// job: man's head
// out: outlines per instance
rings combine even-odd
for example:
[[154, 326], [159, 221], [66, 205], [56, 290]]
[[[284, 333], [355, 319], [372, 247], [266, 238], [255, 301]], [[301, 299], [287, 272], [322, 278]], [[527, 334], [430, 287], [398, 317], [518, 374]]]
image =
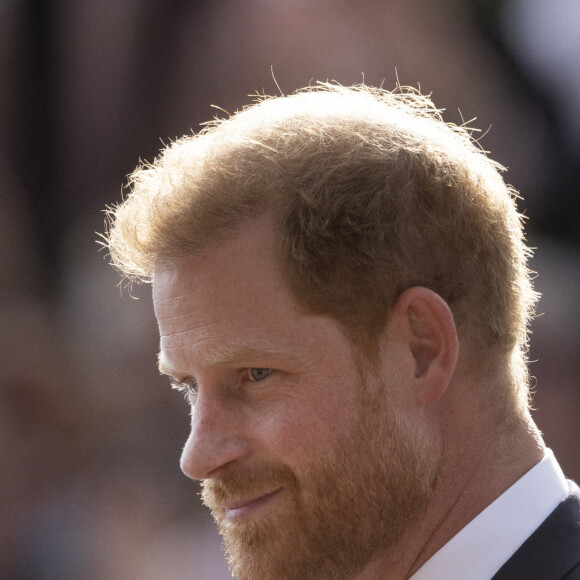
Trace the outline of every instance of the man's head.
[[169, 147], [153, 165], [140, 168], [131, 177], [132, 193], [112, 214], [109, 244], [114, 264], [127, 276], [153, 281], [154, 301], [161, 334], [160, 368], [190, 390], [192, 429], [181, 464], [190, 477], [204, 480], [204, 498], [220, 524], [237, 570], [242, 578], [297, 577], [337, 577], [358, 570], [398, 540], [430, 499], [454, 418], [463, 411], [458, 395], [438, 405], [454, 375], [460, 336], [462, 367], [487, 378], [492, 369], [501, 380], [474, 380], [471, 386], [494, 385], [495, 391], [481, 389], [477, 411], [494, 406], [502, 413], [526, 415], [525, 351], [527, 322], [535, 300], [526, 266], [527, 253], [513, 196], [495, 167], [462, 130], [445, 125], [429, 100], [414, 93], [323, 85], [288, 97], [264, 100]]

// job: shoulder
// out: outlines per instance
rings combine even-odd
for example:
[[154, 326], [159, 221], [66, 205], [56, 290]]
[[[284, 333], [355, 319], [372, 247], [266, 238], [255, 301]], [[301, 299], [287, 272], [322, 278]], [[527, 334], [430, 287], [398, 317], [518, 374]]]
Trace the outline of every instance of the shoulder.
[[573, 482], [569, 481], [569, 492], [567, 496], [496, 574], [492, 580], [516, 580], [524, 577], [529, 580], [580, 580], [580, 488]]

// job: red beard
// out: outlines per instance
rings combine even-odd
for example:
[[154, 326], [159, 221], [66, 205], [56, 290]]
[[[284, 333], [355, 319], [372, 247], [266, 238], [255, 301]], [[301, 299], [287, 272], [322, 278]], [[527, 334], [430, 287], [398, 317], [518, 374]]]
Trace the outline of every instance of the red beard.
[[[203, 501], [210, 508], [222, 535], [232, 570], [240, 580], [336, 580], [350, 578], [362, 570], [377, 554], [397, 541], [417, 512], [425, 506], [431, 493], [439, 461], [439, 451], [430, 438], [416, 427], [395, 417], [381, 387], [376, 382], [371, 386], [364, 384], [354, 429], [338, 438], [324, 457], [312, 457], [311, 462], [294, 470], [284, 464], [267, 463], [251, 466], [233, 467], [218, 479], [203, 481]], [[248, 521], [232, 522], [226, 518], [226, 506], [262, 496], [281, 489], [272, 500], [272, 507]]]

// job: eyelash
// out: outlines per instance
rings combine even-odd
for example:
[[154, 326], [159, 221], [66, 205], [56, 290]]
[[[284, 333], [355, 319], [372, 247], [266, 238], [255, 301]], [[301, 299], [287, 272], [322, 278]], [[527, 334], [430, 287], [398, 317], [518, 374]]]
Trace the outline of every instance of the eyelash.
[[[248, 377], [251, 382], [261, 382], [268, 378], [272, 373], [274, 369], [257, 367], [251, 367], [253, 368], [248, 368], [247, 371]], [[259, 378], [253, 378], [252, 375], [252, 371], [266, 372], [266, 376]]]
[[[198, 385], [194, 378], [190, 377], [182, 380], [171, 379], [171, 387], [176, 390], [183, 393], [188, 398], [195, 397], [198, 392]], [[258, 367], [252, 367], [245, 370], [245, 372], [249, 381], [255, 383], [261, 382], [267, 379], [272, 373], [273, 369]], [[266, 375], [260, 378], [257, 378], [252, 375], [253, 371], [266, 372]]]
[[189, 378], [182, 381], [179, 381], [175, 379], [171, 379], [171, 388], [180, 392], [184, 394], [185, 398], [188, 399], [197, 395], [197, 383], [193, 378]]

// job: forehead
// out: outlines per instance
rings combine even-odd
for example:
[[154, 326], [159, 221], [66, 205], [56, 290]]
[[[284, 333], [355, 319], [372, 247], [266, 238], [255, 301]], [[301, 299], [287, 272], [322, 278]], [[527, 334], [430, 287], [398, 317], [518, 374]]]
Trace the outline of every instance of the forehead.
[[222, 241], [176, 263], [159, 268], [155, 273], [153, 284], [153, 299], [161, 337], [160, 359], [164, 366], [175, 368], [201, 364], [207, 365], [257, 357], [262, 353], [268, 356], [286, 356], [300, 359], [316, 352], [322, 356], [325, 349], [335, 348], [345, 356], [350, 350], [350, 344], [345, 337], [338, 322], [326, 317], [307, 315], [301, 312], [288, 287], [279, 264], [272, 222], [265, 218], [246, 223], [235, 239]]
[[157, 316], [163, 318], [168, 309], [174, 314], [185, 314], [198, 309], [201, 316], [205, 304], [224, 311], [236, 307], [240, 313], [259, 307], [266, 308], [273, 303], [292, 303], [293, 299], [283, 277], [277, 251], [277, 237], [274, 232], [274, 220], [268, 216], [249, 221], [240, 227], [235, 237], [215, 242], [194, 254], [167, 265], [160, 265], [155, 271], [153, 278], [153, 298]]

